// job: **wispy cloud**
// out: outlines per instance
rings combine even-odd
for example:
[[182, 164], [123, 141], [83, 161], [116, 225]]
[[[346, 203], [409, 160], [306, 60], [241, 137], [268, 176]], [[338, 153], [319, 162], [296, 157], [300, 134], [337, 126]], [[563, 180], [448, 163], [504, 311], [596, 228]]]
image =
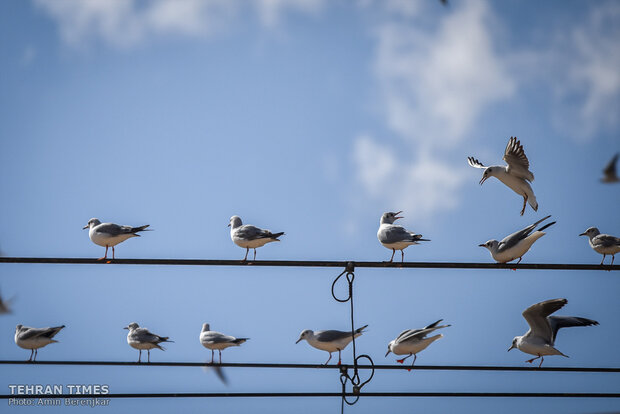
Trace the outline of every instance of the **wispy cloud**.
[[384, 113], [388, 127], [403, 141], [410, 152], [397, 156], [390, 149], [390, 142], [384, 139], [378, 140], [366, 135], [357, 138], [354, 154], [359, 182], [370, 197], [390, 201], [400, 209], [406, 209], [418, 217], [427, 217], [438, 211], [455, 208], [458, 204], [458, 190], [463, 182], [463, 175], [447, 161], [452, 154], [469, 135], [482, 112], [493, 103], [510, 98], [515, 92], [515, 83], [506, 69], [502, 58], [494, 49], [490, 27], [494, 17], [484, 2], [471, 0], [434, 24], [419, 24], [423, 16], [405, 21], [389, 18], [377, 29], [376, 75], [385, 109]]

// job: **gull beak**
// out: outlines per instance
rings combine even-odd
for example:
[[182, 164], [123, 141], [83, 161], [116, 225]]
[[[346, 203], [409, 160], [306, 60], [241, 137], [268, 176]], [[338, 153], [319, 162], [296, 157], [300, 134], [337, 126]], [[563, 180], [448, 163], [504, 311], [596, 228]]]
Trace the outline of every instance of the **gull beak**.
[[585, 236], [586, 235], [585, 231], [584, 233], [579, 234], [579, 236]]
[[231, 226], [230, 222], [227, 226], [227, 227], [231, 227]]
[[84, 229], [88, 229], [89, 227], [88, 223], [87, 225], [82, 228]]
[[397, 220], [395, 219], [400, 219], [404, 217], [397, 216], [403, 212], [401, 211], [399, 211], [395, 213], [395, 215], [394, 219]]
[[301, 337], [294, 343], [298, 344], [303, 338]]
[[480, 179], [479, 183], [481, 186], [486, 180], [489, 176], [483, 176], [481, 180]]
[[486, 247], [486, 245], [484, 244], [480, 244], [477, 246], [482, 247]]
[[387, 352], [385, 355], [386, 358], [391, 351], [389, 348]]
[[512, 346], [507, 350], [508, 352], [513, 349], [517, 347], [513, 344], [514, 345], [510, 345]]
[[125, 329], [129, 330], [129, 328], [127, 325], [126, 327], [122, 328]]

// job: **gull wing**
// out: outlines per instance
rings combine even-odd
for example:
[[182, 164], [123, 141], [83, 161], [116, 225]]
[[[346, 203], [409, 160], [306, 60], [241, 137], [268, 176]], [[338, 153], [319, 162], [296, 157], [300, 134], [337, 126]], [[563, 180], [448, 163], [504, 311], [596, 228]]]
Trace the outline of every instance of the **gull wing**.
[[554, 343], [558, 330], [565, 327], [584, 326], [598, 325], [598, 322], [590, 319], [578, 317], [562, 316], [550, 316], [548, 319], [553, 333], [552, 340], [552, 344]]
[[592, 244], [596, 247], [605, 247], [620, 246], [620, 238], [605, 234], [599, 234], [592, 239]]
[[414, 341], [424, 339], [428, 333], [451, 325], [436, 326], [443, 320], [439, 320], [421, 329], [405, 330], [399, 334], [395, 341], [397, 343], [402, 343], [408, 341]]
[[616, 153], [614, 157], [612, 158], [603, 171], [603, 172], [607, 177], [612, 178], [616, 178], [617, 176], [616, 168], [616, 164], [620, 154]]
[[473, 167], [476, 168], [481, 168], [483, 169], [487, 167], [483, 165], [483, 164], [473, 157], [468, 157], [468, 164]]
[[38, 337], [42, 337], [53, 338], [64, 326], [48, 328], [28, 328], [24, 331], [19, 334], [19, 338], [22, 340], [26, 340]]
[[160, 342], [166, 342], [168, 339], [168, 337], [162, 337], [158, 335], [152, 333], [146, 328], [139, 328], [134, 330], [132, 334], [132, 338], [140, 342], [156, 344]]
[[530, 327], [530, 329], [526, 335], [530, 335], [540, 337], [552, 344], [553, 342], [554, 333], [547, 317], [563, 307], [567, 302], [567, 300], [563, 298], [558, 299], [553, 299], [541, 302], [533, 305], [524, 310], [522, 314]]
[[534, 175], [529, 170], [529, 161], [520, 142], [516, 137], [511, 137], [506, 147], [503, 159], [508, 164], [507, 171], [510, 174], [527, 180], [531, 182], [534, 180]]
[[422, 235], [417, 234], [407, 231], [404, 227], [397, 225], [383, 225], [379, 233], [379, 241], [382, 243], [395, 243], [405, 241], [417, 242], [418, 241], [427, 241], [429, 240], [422, 239]]
[[498, 248], [498, 252], [504, 251], [516, 245], [520, 241], [529, 236], [538, 224], [552, 216], [548, 215], [540, 220], [528, 226], [523, 229], [509, 235], [500, 241]]
[[246, 240], [254, 240], [264, 238], [276, 238], [283, 234], [283, 233], [278, 234], [274, 234], [268, 230], [262, 229], [252, 225], [244, 225], [236, 229], [236, 236]]
[[335, 330], [326, 330], [322, 331], [315, 332], [315, 338], [320, 342], [329, 342], [341, 340], [347, 338], [352, 338], [352, 332], [347, 332]]
[[202, 336], [202, 339], [207, 342], [214, 344], [223, 343], [230, 343], [234, 342], [236, 338], [231, 336], [222, 334], [222, 333], [212, 331], [207, 333]]

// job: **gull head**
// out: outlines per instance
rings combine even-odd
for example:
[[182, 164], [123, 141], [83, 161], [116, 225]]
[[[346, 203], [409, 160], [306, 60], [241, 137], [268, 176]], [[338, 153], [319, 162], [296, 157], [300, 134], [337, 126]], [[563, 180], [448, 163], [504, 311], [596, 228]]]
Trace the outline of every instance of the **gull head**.
[[134, 322], [133, 322], [128, 325], [129, 326], [124, 327], [124, 329], [129, 329], [127, 330], [132, 331], [138, 328], [140, 328], [139, 327], [138, 323]]
[[210, 325], [207, 323], [203, 323], [202, 328], [202, 332], [210, 331]]
[[385, 355], [386, 358], [391, 351], [392, 353], [392, 346], [394, 345], [395, 341], [396, 340], [392, 340], [388, 345], [388, 349]]
[[15, 333], [16, 331], [16, 333], [20, 332], [21, 328], [22, 330], [23, 325], [19, 324], [16, 327]]
[[234, 228], [233, 229], [242, 225], [242, 221], [240, 217], [235, 215], [230, 218], [228, 227]]
[[500, 243], [496, 240], [490, 240], [483, 244], [479, 244], [479, 247], [484, 247], [488, 249], [488, 250], [492, 252], [496, 250], [499, 244]]
[[484, 170], [483, 175], [479, 183], [481, 185], [489, 178], [492, 176], [495, 176], [498, 169], [498, 167], [497, 167], [491, 166], [493, 167], [488, 167]]
[[94, 227], [102, 223], [100, 221], [98, 218], [91, 218], [88, 222], [86, 226], [83, 227], [83, 229], [86, 229]]
[[298, 341], [297, 339], [296, 344], [300, 342], [300, 341], [304, 339], [306, 340], [313, 335], [313, 331], [308, 329], [303, 331], [302, 331], [300, 335]]
[[380, 224], [392, 224], [398, 219], [404, 218], [400, 216], [397, 216], [403, 211], [399, 211], [397, 212], [389, 212], [383, 213], [382, 218], [381, 216]]
[[508, 352], [513, 349], [518, 348], [517, 343], [518, 341], [521, 337], [518, 336], [513, 339], [511, 347], [508, 350]]
[[600, 231], [595, 227], [590, 227], [584, 232], [579, 235], [580, 236], [588, 236], [590, 239], [600, 234]]

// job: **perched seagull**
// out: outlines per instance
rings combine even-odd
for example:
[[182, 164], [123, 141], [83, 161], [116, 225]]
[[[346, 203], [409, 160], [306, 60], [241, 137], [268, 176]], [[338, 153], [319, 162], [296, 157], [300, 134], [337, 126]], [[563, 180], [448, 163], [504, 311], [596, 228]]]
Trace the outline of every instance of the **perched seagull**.
[[528, 181], [531, 182], [535, 179], [533, 173], [529, 171], [529, 161], [525, 154], [522, 146], [516, 137], [511, 137], [506, 147], [503, 159], [509, 165], [505, 166], [492, 166], [486, 167], [473, 157], [468, 157], [468, 162], [470, 166], [477, 168], [485, 168], [483, 176], [479, 183], [482, 185], [489, 177], [494, 176], [515, 192], [524, 198], [523, 207], [520, 214], [523, 215], [526, 207], [526, 202], [530, 204], [534, 211], [537, 211], [538, 205], [536, 198]]
[[614, 157], [612, 158], [603, 171], [604, 175], [600, 182], [607, 183], [611, 183], [620, 182], [620, 179], [617, 174], [616, 168], [616, 164], [620, 154], [616, 153]]
[[[338, 365], [341, 365], [341, 351], [352, 341], [353, 337], [352, 332], [347, 332], [335, 330], [329, 330], [313, 332], [312, 330], [304, 330], [296, 342], [296, 344], [305, 339], [312, 347], [329, 352], [329, 357], [325, 364], [326, 365], [331, 360], [332, 352], [338, 351], [339, 355]], [[362, 335], [363, 331], [368, 325], [362, 327], [355, 330], [354, 334], [356, 338]]]
[[38, 328], [27, 327], [20, 324], [16, 326], [14, 341], [20, 348], [32, 350], [28, 361], [36, 361], [36, 357], [39, 349], [51, 343], [58, 343], [53, 338], [59, 331], [65, 327], [65, 325], [56, 327]]
[[218, 349], [219, 355], [219, 361], [221, 365], [221, 350], [225, 349], [232, 346], [239, 346], [250, 338], [237, 338], [220, 333], [215, 331], [211, 331], [209, 323], [204, 323], [199, 337], [202, 345], [206, 348], [212, 351], [212, 364], [214, 361], [214, 350]]
[[430, 240], [422, 238], [422, 235], [407, 231], [404, 227], [392, 224], [398, 219], [403, 218], [398, 216], [402, 211], [397, 212], [386, 212], [381, 216], [379, 229], [377, 235], [379, 242], [385, 247], [392, 250], [392, 255], [389, 262], [392, 262], [396, 250], [401, 250], [401, 262], [404, 262], [404, 249], [411, 245], [418, 244], [419, 241], [430, 241]]
[[529, 226], [506, 237], [499, 242], [494, 239], [478, 246], [488, 248], [493, 258], [499, 263], [505, 263], [519, 258], [518, 264], [521, 260], [523, 255], [530, 249], [534, 242], [546, 234], [542, 231], [556, 223], [555, 221], [547, 224], [535, 231], [534, 230], [537, 225], [552, 216], [549, 215]]
[[127, 337], [128, 344], [135, 349], [139, 349], [139, 358], [138, 362], [141, 362], [141, 350], [147, 350], [148, 354], [147, 362], [150, 362], [150, 350], [154, 348], [165, 350], [162, 346], [158, 345], [163, 342], [175, 342], [169, 340], [169, 337], [162, 337], [152, 333], [146, 328], [140, 328], [137, 323], [134, 322], [123, 328], [129, 330]]
[[101, 223], [99, 219], [95, 218], [91, 218], [83, 229], [89, 229], [89, 237], [94, 244], [106, 247], [105, 255], [98, 260], [103, 260], [107, 259], [108, 248], [112, 246], [113, 254], [113, 260], [115, 255], [114, 246], [132, 237], [139, 237], [138, 232], [143, 231], [151, 231], [149, 230], [144, 230], [150, 225], [145, 225], [138, 227], [122, 226], [112, 223]]
[[421, 329], [406, 330], [400, 333], [397, 338], [391, 341], [388, 345], [388, 350], [385, 356], [386, 358], [391, 351], [396, 355], [403, 355], [408, 354], [407, 357], [397, 360], [397, 362], [402, 364], [408, 358], [414, 354], [413, 366], [417, 358], [417, 354], [425, 349], [436, 340], [440, 339], [444, 335], [440, 334], [430, 337], [426, 337], [426, 335], [438, 329], [439, 329], [451, 326], [452, 325], [445, 325], [437, 326], [443, 320], [441, 319]]
[[611, 265], [613, 265], [616, 253], [620, 252], [620, 238], [605, 234], [601, 234], [597, 227], [591, 227], [578, 236], [589, 236], [589, 243], [592, 249], [604, 256], [601, 263], [602, 266], [606, 255], [612, 255]]
[[527, 308], [522, 314], [526, 320], [530, 328], [525, 335], [515, 337], [508, 351], [517, 348], [523, 352], [537, 356], [525, 362], [531, 363], [536, 359], [541, 358], [539, 366], [540, 368], [546, 355], [559, 355], [569, 357], [553, 347], [558, 330], [565, 327], [598, 325], [598, 322], [593, 320], [579, 317], [557, 316], [548, 316], [550, 315], [563, 307], [567, 303], [567, 299], [552, 299], [535, 304]]
[[243, 225], [240, 217], [236, 216], [232, 216], [228, 225], [231, 229], [230, 233], [232, 241], [237, 245], [243, 248], [246, 248], [246, 254], [243, 261], [247, 261], [247, 256], [250, 248], [254, 249], [254, 261], [256, 258], [256, 248], [261, 247], [270, 242], [279, 241], [278, 237], [283, 236], [285, 232], [273, 233], [271, 231], [259, 228], [252, 225]]

